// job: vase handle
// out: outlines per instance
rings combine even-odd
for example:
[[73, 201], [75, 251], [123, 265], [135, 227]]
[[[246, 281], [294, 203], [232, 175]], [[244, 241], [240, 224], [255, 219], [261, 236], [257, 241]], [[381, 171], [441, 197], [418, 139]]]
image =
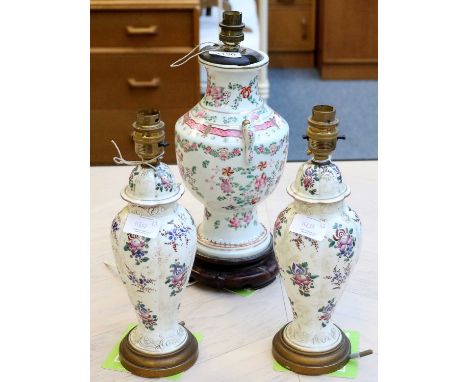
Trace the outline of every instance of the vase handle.
[[255, 138], [254, 129], [249, 120], [244, 120], [242, 124], [242, 132], [244, 140], [244, 154], [245, 162], [247, 165], [251, 165], [253, 158], [253, 151]]

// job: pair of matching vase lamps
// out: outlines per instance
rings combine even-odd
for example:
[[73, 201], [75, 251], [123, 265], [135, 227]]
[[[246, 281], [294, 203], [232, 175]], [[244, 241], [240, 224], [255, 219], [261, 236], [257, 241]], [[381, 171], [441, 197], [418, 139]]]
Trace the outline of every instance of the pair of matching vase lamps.
[[[243, 36], [242, 13], [228, 10], [223, 16], [219, 38], [222, 43], [205, 47], [197, 53], [199, 61], [207, 70], [207, 88], [202, 100], [176, 122], [175, 137], [177, 163], [184, 184], [176, 183], [169, 167], [161, 161], [166, 146], [164, 124], [157, 110], [138, 111], [133, 133], [136, 154], [139, 158], [121, 195], [128, 204], [112, 221], [111, 240], [117, 268], [137, 315], [138, 325], [128, 333], [120, 343], [119, 354], [122, 365], [136, 375], [147, 377], [164, 377], [184, 371], [194, 364], [198, 356], [198, 345], [194, 336], [177, 318], [183, 292], [191, 276], [199, 282], [217, 288], [262, 288], [272, 283], [279, 271], [295, 318], [283, 327], [273, 338], [273, 356], [281, 365], [300, 374], [319, 375], [340, 369], [352, 358], [350, 342], [342, 330], [330, 320], [347, 280], [358, 259], [361, 243], [361, 221], [345, 201], [351, 190], [342, 180], [340, 169], [329, 159], [338, 138], [338, 121], [334, 107], [325, 105], [314, 106], [308, 124], [306, 139], [311, 160], [301, 166], [294, 182], [286, 190], [295, 199], [278, 215], [272, 234], [258, 219], [256, 205], [273, 192], [282, 174], [287, 157], [289, 128], [287, 122], [260, 98], [258, 88], [259, 71], [269, 63], [265, 53], [240, 46]], [[197, 228], [189, 212], [177, 202], [186, 188], [205, 206], [204, 220]]]

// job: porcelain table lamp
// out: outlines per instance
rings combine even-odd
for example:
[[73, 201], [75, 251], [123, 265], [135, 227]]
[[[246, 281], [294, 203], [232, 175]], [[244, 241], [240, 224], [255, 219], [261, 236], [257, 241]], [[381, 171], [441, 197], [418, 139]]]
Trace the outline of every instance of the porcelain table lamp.
[[242, 13], [234, 11], [226, 11], [220, 24], [221, 30], [219, 37], [222, 44], [203, 48], [198, 61], [207, 69], [207, 88], [202, 100], [176, 122], [176, 157], [180, 172], [186, 187], [205, 207], [203, 222], [197, 228], [198, 249], [192, 275], [199, 282], [218, 288], [260, 288], [272, 282], [279, 271], [274, 257], [271, 233], [258, 218], [257, 205], [270, 195], [278, 183], [287, 157], [289, 128], [287, 122], [264, 102], [258, 93], [258, 79], [261, 68], [267, 65], [269, 60], [265, 53], [240, 46], [243, 36]]
[[191, 332], [178, 322], [177, 317], [182, 295], [190, 274], [196, 251], [196, 230], [192, 217], [184, 207], [180, 206], [177, 202], [184, 192], [184, 186], [176, 183], [168, 166], [160, 161], [164, 151], [164, 124], [159, 118], [159, 112], [154, 110], [139, 111], [134, 127], [133, 137], [135, 144], [135, 150], [141, 160], [131, 172], [127, 186], [122, 190], [121, 196], [129, 204], [119, 212], [112, 222], [111, 237], [113, 251], [118, 271], [122, 281], [126, 288], [139, 324], [127, 334], [120, 344], [119, 355], [122, 365], [132, 373], [145, 377], [163, 377], [176, 374], [187, 369], [195, 363], [198, 355], [198, 344]]
[[301, 166], [294, 182], [288, 188], [288, 192], [295, 200], [279, 214], [274, 226], [274, 250], [280, 269], [280, 274], [293, 311], [293, 321], [285, 325], [276, 335], [273, 340], [273, 356], [282, 365], [300, 374], [315, 375], [328, 373], [340, 369], [348, 362], [351, 350], [350, 342], [341, 329], [332, 322], [333, 313], [359, 256], [361, 244], [361, 223], [355, 211], [349, 207], [345, 200], [350, 193], [350, 188], [344, 183], [339, 169], [331, 160], [330, 154], [336, 147], [338, 121], [334, 106], [320, 105], [313, 108], [307, 132], [309, 154], [313, 154], [312, 159]]

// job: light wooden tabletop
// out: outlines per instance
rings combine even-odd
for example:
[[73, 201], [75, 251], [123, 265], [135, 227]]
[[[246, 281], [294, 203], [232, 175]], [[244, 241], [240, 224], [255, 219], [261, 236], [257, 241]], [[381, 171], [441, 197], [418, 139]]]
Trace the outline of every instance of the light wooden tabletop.
[[[210, 382], [329, 381], [341, 380], [335, 377], [323, 376], [317, 377], [301, 376], [289, 371], [283, 372], [274, 371], [271, 350], [271, 341], [276, 332], [293, 317], [288, 300], [280, 280], [277, 278], [274, 283], [248, 297], [244, 297], [227, 291], [218, 291], [195, 285], [188, 287], [184, 293], [179, 319], [184, 321], [190, 330], [203, 335], [197, 363], [189, 370], [184, 373], [180, 381]], [[128, 325], [136, 320], [125, 290], [118, 276], [103, 263], [112, 258], [109, 234], [111, 221], [115, 215], [126, 203], [120, 199], [120, 191], [127, 182], [131, 167], [91, 167], [91, 380], [96, 381], [143, 381], [147, 380], [127, 373], [102, 369], [101, 365]], [[343, 180], [350, 185], [352, 193], [348, 200], [350, 205], [357, 211], [363, 223], [363, 246], [359, 261], [334, 314], [334, 322], [344, 329], [353, 329], [360, 332], [360, 350], [373, 349], [375, 354], [359, 360], [359, 373], [356, 381], [377, 382], [377, 161], [372, 161], [336, 162], [342, 171]], [[266, 226], [272, 227], [277, 215], [292, 199], [286, 192], [286, 186], [292, 182], [300, 163], [287, 163], [284, 174], [275, 192], [258, 207], [260, 218]], [[203, 206], [187, 191], [180, 201], [190, 212], [198, 224], [202, 218]], [[171, 166], [175, 176], [180, 181], [177, 166]]]

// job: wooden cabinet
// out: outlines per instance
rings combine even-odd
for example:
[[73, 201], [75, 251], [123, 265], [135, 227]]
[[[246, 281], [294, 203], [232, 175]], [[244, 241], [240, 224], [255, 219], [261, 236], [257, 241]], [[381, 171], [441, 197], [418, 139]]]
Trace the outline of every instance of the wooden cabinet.
[[161, 118], [166, 124], [166, 139], [170, 144], [165, 155], [165, 163], [175, 163], [174, 137], [174, 126], [177, 118], [192, 107], [200, 98], [199, 70], [197, 60], [193, 60], [177, 68], [170, 68], [170, 64], [188, 52], [199, 43], [199, 0], [91, 0], [91, 57], [90, 61], [91, 73], [91, 149], [90, 158], [93, 165], [111, 164], [116, 152], [109, 140], [114, 139], [118, 144], [125, 158], [136, 159], [131, 138], [131, 126], [135, 119], [137, 109], [150, 107], [160, 109]]
[[268, 51], [270, 58], [270, 67], [310, 67], [314, 66], [314, 60], [316, 33], [316, 0], [269, 0]]
[[318, 6], [318, 41], [317, 62], [322, 78], [327, 79], [377, 79], [378, 67], [378, 35], [377, 0], [320, 0]]

